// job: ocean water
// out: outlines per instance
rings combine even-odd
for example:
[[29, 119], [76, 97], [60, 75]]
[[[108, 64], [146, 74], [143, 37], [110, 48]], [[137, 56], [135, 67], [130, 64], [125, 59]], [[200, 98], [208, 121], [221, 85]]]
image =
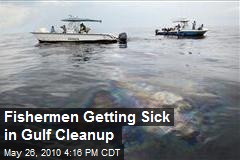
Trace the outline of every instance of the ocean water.
[[124, 127], [123, 132], [126, 159], [158, 159], [171, 160], [176, 159], [180, 160], [193, 159], [205, 160], [210, 159], [218, 160], [222, 159], [226, 160], [239, 159], [240, 137], [240, 116], [239, 53], [240, 40], [239, 29], [227, 27], [212, 27], [203, 39], [179, 39], [172, 37], [154, 36], [154, 29], [132, 29], [126, 30], [129, 38], [127, 45], [111, 44], [43, 44], [39, 45], [35, 38], [29, 33], [3, 34], [0, 40], [0, 107], [34, 107], [75, 108], [106, 107], [134, 107], [138, 108], [159, 107], [166, 104], [175, 107], [176, 121], [174, 127]]

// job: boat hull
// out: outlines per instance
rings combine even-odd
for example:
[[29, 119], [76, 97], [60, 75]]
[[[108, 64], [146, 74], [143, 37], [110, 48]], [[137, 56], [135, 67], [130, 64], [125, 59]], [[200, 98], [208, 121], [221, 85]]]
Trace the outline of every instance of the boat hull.
[[180, 31], [167, 31], [169, 32], [165, 31], [160, 31], [156, 32], [156, 35], [167, 35], [186, 37], [199, 37], [204, 36], [204, 34], [208, 31], [206, 30], [184, 30]]
[[194, 30], [192, 31], [181, 31], [176, 34], [179, 36], [190, 36], [191, 37], [202, 36], [208, 31], [206, 30]]
[[84, 34], [66, 33], [67, 34], [59, 33], [46, 33], [36, 32], [32, 32], [33, 35], [37, 38], [40, 43], [50, 43], [67, 42], [71, 42], [88, 43], [115, 43], [117, 42], [117, 38], [111, 35], [107, 34]]

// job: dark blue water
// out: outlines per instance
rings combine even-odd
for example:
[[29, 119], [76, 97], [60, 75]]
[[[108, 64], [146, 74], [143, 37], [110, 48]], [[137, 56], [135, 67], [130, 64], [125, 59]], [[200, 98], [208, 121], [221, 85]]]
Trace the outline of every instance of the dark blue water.
[[78, 107], [158, 107], [167, 104], [175, 107], [176, 120], [174, 127], [124, 127], [125, 159], [209, 159], [239, 159], [240, 138], [239, 118], [240, 114], [239, 96], [239, 47], [240, 37], [238, 28], [212, 27], [204, 39], [179, 39], [171, 37], [154, 36], [154, 29], [131, 29], [127, 30], [129, 38], [126, 48], [117, 44], [62, 44], [40, 45], [30, 33], [10, 34], [1, 35], [0, 44], [0, 107]]

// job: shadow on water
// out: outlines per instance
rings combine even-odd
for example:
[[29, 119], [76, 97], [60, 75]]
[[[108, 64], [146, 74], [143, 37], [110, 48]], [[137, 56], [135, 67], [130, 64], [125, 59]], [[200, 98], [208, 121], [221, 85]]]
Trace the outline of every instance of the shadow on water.
[[[75, 64], [73, 65], [79, 67], [79, 64], [76, 65], [75, 63], [83, 63], [87, 62], [91, 60], [100, 59], [97, 57], [99, 57], [108, 50], [111, 50], [116, 48], [118, 46], [115, 44], [110, 44], [92, 43], [76, 43], [72, 42], [74, 43], [39, 43], [34, 46], [40, 48], [39, 52], [43, 57], [50, 56], [55, 54], [59, 55], [63, 54], [64, 55], [71, 55], [72, 62]], [[122, 49], [127, 48], [127, 43], [120, 43], [119, 42], [118, 47]]]
[[90, 46], [88, 47], [93, 46], [91, 47], [96, 46], [102, 46], [107, 44], [102, 44], [98, 43], [94, 44], [90, 43], [84, 43], [68, 42], [61, 42], [59, 43], [37, 43], [35, 46], [35, 47], [39, 47], [41, 49], [53, 48], [60, 47], [65, 47], [67, 48], [72, 47], [76, 48], [74, 47], [85, 47]]
[[127, 48], [127, 43], [119, 43], [119, 48]]
[[75, 54], [73, 55], [73, 59], [72, 60], [76, 62], [85, 62], [90, 60], [90, 55], [89, 55], [85, 53], [81, 53], [79, 54]]
[[108, 46], [105, 44], [88, 44], [70, 43], [38, 43], [40, 44], [36, 44], [35, 47], [38, 47], [42, 54], [42, 51], [47, 51], [44, 53], [55, 54], [53, 53], [62, 54], [72, 54], [76, 57], [83, 57], [87, 54], [92, 54], [104, 52], [107, 48]]

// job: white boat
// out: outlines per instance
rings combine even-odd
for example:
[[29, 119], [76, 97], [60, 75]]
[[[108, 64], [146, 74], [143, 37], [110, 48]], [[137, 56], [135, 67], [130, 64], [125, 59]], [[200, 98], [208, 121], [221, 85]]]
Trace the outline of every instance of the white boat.
[[50, 33], [36, 32], [32, 32], [38, 40], [41, 43], [46, 42], [50, 43], [50, 42], [54, 43], [55, 42], [80, 42], [97, 43], [114, 43], [118, 41], [118, 40], [116, 37], [109, 34], [88, 34], [70, 33], [64, 33], [66, 34], [60, 33]]
[[[90, 29], [85, 27], [85, 31], [81, 30], [80, 26], [83, 25], [79, 23], [86, 22], [103, 22], [100, 20], [87, 19], [83, 19], [76, 17], [69, 17], [71, 18], [62, 19], [62, 21], [67, 22], [68, 22], [68, 26], [66, 27], [65, 25], [61, 27], [63, 30], [63, 32], [56, 32], [54, 28], [53, 27], [51, 32], [45, 30], [47, 29], [42, 29], [39, 31], [35, 32], [31, 32], [38, 40], [41, 43], [48, 42], [46, 43], [66, 42], [76, 42], [95, 43], [115, 43], [119, 40], [125, 40], [125, 42], [127, 37], [126, 35], [124, 39], [120, 39], [110, 34], [96, 34], [88, 33]], [[127, 33], [123, 33], [121, 34], [125, 34]], [[123, 37], [124, 37], [124, 36], [120, 36]]]
[[[158, 35], [166, 35], [182, 37], [203, 37], [204, 35], [208, 30], [209, 29], [203, 28], [203, 24], [197, 28], [195, 26], [191, 28], [190, 28], [188, 24], [189, 20], [185, 19], [186, 18], [178, 20], [172, 22], [177, 23], [179, 24], [174, 27], [170, 28], [163, 28], [160, 30], [155, 30], [155, 34]], [[196, 23], [195, 20], [194, 23]]]

